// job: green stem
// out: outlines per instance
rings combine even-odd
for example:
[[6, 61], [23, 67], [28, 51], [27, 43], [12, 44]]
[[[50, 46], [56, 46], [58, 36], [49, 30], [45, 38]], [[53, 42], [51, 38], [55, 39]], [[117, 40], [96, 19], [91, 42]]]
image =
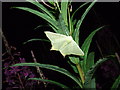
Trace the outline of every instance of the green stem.
[[57, 0], [56, 0], [56, 4], [60, 13], [61, 13], [61, 11], [58, 3]]
[[78, 70], [82, 83], [83, 85], [85, 81], [84, 73], [81, 68], [80, 65], [81, 64], [76, 64], [76, 66]]
[[72, 33], [71, 22], [70, 15], [70, 11], [68, 7], [68, 11], [69, 23], [70, 34], [72, 37]]

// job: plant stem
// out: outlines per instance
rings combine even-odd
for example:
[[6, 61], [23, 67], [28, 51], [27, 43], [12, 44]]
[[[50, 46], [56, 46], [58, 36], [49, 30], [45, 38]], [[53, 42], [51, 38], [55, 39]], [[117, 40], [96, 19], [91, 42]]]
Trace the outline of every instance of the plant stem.
[[70, 34], [72, 37], [72, 33], [71, 22], [70, 15], [70, 11], [68, 7], [68, 12], [69, 22], [69, 26]]
[[76, 64], [76, 66], [78, 70], [82, 83], [83, 85], [85, 81], [84, 73], [80, 66], [80, 64]]
[[[48, 7], [52, 9], [54, 9], [54, 7], [52, 7], [49, 5], [43, 0], [41, 0], [43, 3], [44, 4]], [[37, 0], [35, 1], [39, 2]]]
[[104, 56], [102, 52], [101, 48], [97, 41], [96, 40], [96, 44], [100, 53], [103, 58]]
[[115, 54], [120, 65], [120, 58], [117, 52], [115, 52]]
[[14, 60], [14, 57], [12, 56], [11, 49], [9, 46], [8, 42], [1, 29], [0, 28], [1, 35], [6, 49], [6, 54], [7, 52], [10, 56], [11, 60]]
[[[39, 67], [36, 66], [37, 71], [42, 79], [46, 79], [42, 71]], [[35, 63], [37, 63], [37, 61], [32, 50], [31, 51], [32, 57]], [[43, 82], [45, 87], [47, 87], [47, 83], [45, 82]]]
[[19, 89], [24, 90], [25, 90], [23, 83], [19, 74], [19, 72], [17, 75], [20, 82], [22, 88]]
[[[0, 27], [0, 32], [2, 36], [4, 44], [5, 44], [6, 52], [7, 53], [9, 54], [13, 63], [14, 65], [15, 63], [16, 62], [12, 60], [14, 60], [14, 57], [11, 52], [11, 48], [9, 46], [8, 42], [1, 29]], [[17, 73], [18, 78], [22, 87], [22, 88], [19, 89], [24, 90], [25, 90], [22, 80], [19, 73]]]
[[58, 3], [57, 0], [55, 1], [59, 11], [61, 14], [61, 11]]

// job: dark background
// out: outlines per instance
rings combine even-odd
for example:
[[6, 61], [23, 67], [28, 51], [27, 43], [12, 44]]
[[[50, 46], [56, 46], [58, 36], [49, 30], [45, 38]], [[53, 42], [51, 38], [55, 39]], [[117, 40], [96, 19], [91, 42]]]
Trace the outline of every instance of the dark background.
[[[46, 31], [51, 30], [50, 28], [46, 27], [42, 27], [35, 30], [33, 29], [35, 28], [39, 25], [46, 25], [46, 22], [40, 18], [39, 17], [27, 12], [21, 10], [15, 9], [11, 9], [11, 7], [16, 6], [24, 6], [37, 9], [35, 7], [29, 3], [23, 2], [25, 3], [11, 2], [5, 2], [3, 3], [2, 4], [2, 29], [5, 36], [8, 41], [9, 45], [14, 46], [18, 49], [17, 50], [21, 52], [23, 58], [24, 57], [25, 57], [27, 62], [33, 62], [31, 55], [30, 50], [33, 50], [38, 62], [42, 63], [46, 63], [60, 66], [64, 68], [68, 68], [69, 70], [69, 66], [64, 59], [60, 53], [55, 51], [51, 51], [49, 50], [51, 47], [50, 43], [38, 41], [31, 42], [25, 45], [23, 45], [23, 42], [33, 38], [42, 38], [47, 39], [43, 31]], [[119, 3], [111, 3], [106, 2], [102, 3], [103, 2], [99, 3], [96, 3], [95, 5], [88, 14], [86, 18], [83, 22], [81, 29], [81, 32], [80, 37], [82, 38], [80, 42], [80, 46], [82, 42], [83, 43], [84, 40], [90, 33], [91, 32], [97, 28], [103, 25], [108, 25], [107, 27], [100, 31], [96, 34], [91, 45], [91, 47], [90, 51], [95, 51], [96, 53], [96, 61], [100, 58], [109, 55], [114, 54], [115, 52], [119, 53], [120, 49], [120, 46], [118, 42], [120, 41], [119, 34], [120, 36], [119, 29], [120, 31], [120, 26], [119, 19], [120, 21], [119, 7]], [[46, 71], [45, 73], [46, 77], [48, 77], [54, 79], [58, 78], [58, 81], [62, 81], [62, 79], [64, 76], [58, 74], [51, 71]], [[98, 83], [100, 83], [100, 85], [104, 87], [105, 85], [101, 84], [105, 81], [108, 80], [115, 80], [109, 78], [105, 79], [104, 80], [104, 75], [100, 75], [102, 71], [101, 72], [101, 68], [97, 73]], [[75, 16], [76, 19], [80, 19], [81, 14], [85, 9], [86, 7], [83, 8], [83, 9], [78, 12]], [[77, 9], [81, 3], [73, 3], [73, 11]], [[102, 55], [100, 52], [97, 46], [96, 42], [98, 43], [102, 51]], [[111, 81], [108, 86], [109, 88], [112, 83]], [[64, 79], [63, 84], [66, 80], [67, 83], [67, 79]], [[113, 66], [116, 70], [119, 70], [117, 66], [117, 69]], [[103, 78], [103, 81], [101, 81], [101, 78]], [[119, 73], [116, 73], [116, 77], [118, 74]]]

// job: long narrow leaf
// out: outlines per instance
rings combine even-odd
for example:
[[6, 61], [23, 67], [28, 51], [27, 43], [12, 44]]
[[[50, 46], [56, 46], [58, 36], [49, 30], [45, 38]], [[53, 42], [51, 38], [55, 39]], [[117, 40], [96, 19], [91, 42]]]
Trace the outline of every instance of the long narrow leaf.
[[67, 25], [65, 25], [65, 22], [62, 16], [62, 14], [60, 14], [59, 17], [58, 22], [58, 26], [59, 28], [58, 32], [65, 35], [69, 35], [69, 31]]
[[75, 73], [78, 73], [78, 70], [75, 64], [71, 63], [68, 59], [68, 62], [71, 67]]
[[96, 90], [96, 85], [95, 78], [93, 78], [89, 83], [84, 86], [84, 88], [91, 88], [95, 90]]
[[36, 67], [37, 66], [42, 68], [49, 69], [55, 71], [56, 71], [63, 74], [67, 76], [73, 80], [82, 88], [82, 86], [78, 79], [74, 76], [68, 71], [67, 70], [54, 65], [45, 64], [35, 63], [19, 63], [14, 65], [11, 67], [16, 66], [32, 66]]
[[38, 26], [33, 29], [35, 30], [39, 28], [44, 26], [42, 25], [38, 25]]
[[51, 19], [55, 20], [54, 16], [48, 11], [48, 9], [43, 6], [43, 5], [36, 1], [32, 0], [25, 0], [33, 4], [43, 11], [48, 15], [52, 18]]
[[120, 75], [119, 75], [113, 84], [111, 88], [111, 90], [116, 89], [119, 87], [120, 83]]
[[61, 5], [61, 13], [63, 18], [66, 25], [68, 25], [67, 16], [67, 12], [68, 4], [68, 0], [65, 1], [67, 2], [62, 2], [65, 0], [62, 0]]
[[42, 18], [47, 21], [51, 24], [57, 29], [58, 29], [57, 25], [56, 24], [57, 22], [53, 20], [46, 14], [45, 14], [33, 9], [25, 7], [12, 7], [15, 8], [27, 11], [36, 15]]
[[79, 40], [80, 39], [77, 39], [79, 36], [80, 31], [79, 31], [82, 23], [88, 13], [97, 0], [94, 0], [85, 11], [81, 17], [80, 21], [79, 19], [78, 21], [74, 32], [75, 38], [76, 36], [75, 40], [78, 44]]
[[69, 56], [70, 61], [74, 64], [78, 64], [80, 60], [79, 61], [79, 57], [71, 56]]
[[53, 25], [49, 24], [50, 27], [57, 33], [59, 33], [59, 30], [54, 27]]
[[27, 41], [22, 44], [26, 44], [33, 41], [40, 41], [51, 42], [49, 40], [43, 39], [31, 39]]
[[30, 78], [27, 80], [39, 80], [40, 81], [49, 83], [54, 84], [61, 87], [61, 88], [65, 89], [69, 89], [69, 90], [71, 89], [67, 86], [55, 81], [51, 80], [44, 79], [38, 78]]
[[71, 21], [73, 21], [73, 18], [77, 11], [90, 2], [86, 2], [84, 3], [77, 8], [73, 13], [71, 17]]
[[104, 62], [109, 59], [107, 58], [102, 58], [104, 59], [100, 59], [92, 66], [90, 70], [89, 69], [85, 75], [85, 80], [84, 87], [88, 87], [87, 86], [91, 81], [93, 77], [94, 73], [99, 66]]
[[104, 26], [101, 27], [95, 30], [87, 37], [82, 45], [82, 47], [81, 47], [84, 53], [83, 59], [84, 57], [83, 64], [84, 68], [83, 66], [84, 71], [86, 71], [86, 61], [89, 49], [90, 45], [92, 41], [92, 39], [96, 32], [102, 29]]
[[55, 2], [51, 1], [53, 0], [48, 0], [48, 2], [52, 5], [54, 5]]
[[[94, 64], [94, 58], [95, 54], [96, 53], [92, 52], [91, 53], [90, 52], [86, 61], [86, 71], [88, 71]], [[86, 72], [85, 71], [85, 73], [86, 73]]]

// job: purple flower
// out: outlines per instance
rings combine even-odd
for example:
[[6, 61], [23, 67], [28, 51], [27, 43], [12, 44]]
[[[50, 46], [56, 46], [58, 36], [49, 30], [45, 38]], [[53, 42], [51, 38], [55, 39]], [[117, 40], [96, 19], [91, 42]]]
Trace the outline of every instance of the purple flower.
[[29, 74], [28, 72], [24, 72], [23, 74], [26, 78]]
[[21, 63], [25, 63], [25, 58], [19, 58], [19, 59]]
[[22, 70], [18, 68], [20, 67], [18, 66], [14, 67], [11, 67], [11, 71], [10, 69], [11, 73], [16, 73]]
[[30, 78], [34, 78], [35, 76], [35, 75], [30, 69], [28, 66], [22, 66], [8, 67], [10, 66], [17, 63], [25, 63], [25, 61], [26, 63], [25, 58], [21, 58], [20, 56], [20, 52], [16, 52], [14, 53], [13, 54], [14, 60], [12, 59], [11, 61], [11, 58], [7, 58], [6, 61], [5, 63], [4, 61], [4, 66], [2, 67], [7, 69], [4, 69], [5, 81], [7, 84], [9, 88], [5, 87], [7, 88], [4, 90], [12, 90], [14, 88], [22, 88], [21, 85], [20, 81], [21, 79], [21, 83], [22, 81], [24, 85], [25, 86], [27, 87], [32, 85], [37, 83], [35, 82], [37, 81], [30, 81], [25, 79]]

